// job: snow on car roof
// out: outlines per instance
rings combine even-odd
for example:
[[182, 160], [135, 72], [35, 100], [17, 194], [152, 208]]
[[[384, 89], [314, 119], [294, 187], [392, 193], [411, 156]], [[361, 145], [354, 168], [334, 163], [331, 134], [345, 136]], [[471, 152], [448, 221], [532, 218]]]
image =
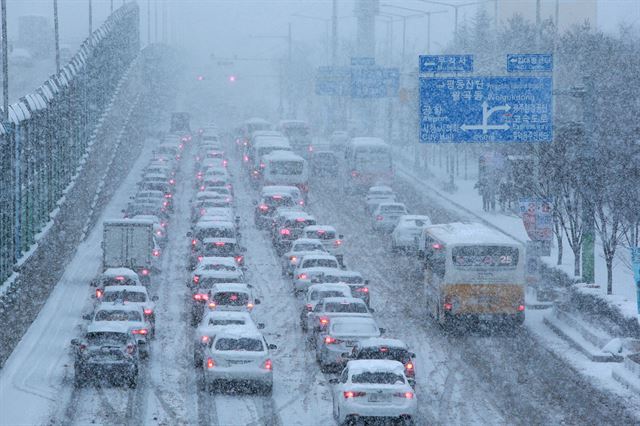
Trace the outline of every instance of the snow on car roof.
[[326, 274], [330, 274], [338, 268], [322, 267], [310, 267], [308, 268], [299, 268], [304, 270], [308, 275], [313, 275]]
[[425, 215], [402, 215], [400, 218], [400, 220], [417, 220], [430, 221], [430, 217]]
[[378, 203], [378, 207], [399, 207], [406, 208], [405, 204], [404, 203], [394, 202], [383, 202], [379, 204]]
[[404, 349], [408, 349], [407, 345], [403, 341], [398, 339], [386, 338], [378, 337], [380, 338], [369, 338], [361, 340], [357, 345], [360, 348], [365, 348], [383, 346]]
[[104, 271], [101, 275], [102, 277], [106, 277], [123, 276], [128, 278], [139, 279], [138, 274], [131, 269], [122, 267], [116, 268], [109, 268]]
[[247, 124], [270, 124], [270, 122], [262, 118], [257, 117], [253, 117], [248, 119], [244, 122]]
[[204, 221], [198, 221], [195, 227], [197, 229], [203, 229], [224, 228], [234, 228], [235, 226], [231, 221], [213, 220], [208, 220]]
[[294, 186], [278, 185], [267, 185], [262, 188], [262, 195], [269, 195], [273, 193], [286, 192], [299, 192], [298, 188]]
[[148, 220], [132, 219], [119, 219], [117, 220], [107, 220], [103, 221], [103, 224], [110, 225], [114, 224], [118, 225], [127, 224], [148, 225], [153, 225], [153, 222]]
[[101, 311], [110, 311], [114, 310], [131, 311], [137, 311], [142, 313], [142, 307], [137, 304], [133, 304], [125, 302], [101, 302], [96, 308], [96, 312]]
[[164, 194], [162, 191], [156, 190], [143, 190], [141, 191], [137, 192], [136, 197], [144, 198], [142, 197], [148, 198], [149, 196], [160, 197], [164, 198]]
[[274, 147], [278, 147], [291, 148], [288, 140], [286, 137], [278, 136], [257, 136], [255, 139], [255, 145], [254, 143], [255, 148]]
[[237, 269], [231, 270], [210, 270], [204, 269], [206, 270], [200, 270], [196, 273], [203, 278], [211, 277], [224, 278], [238, 278], [240, 281], [243, 276], [243, 272]]
[[215, 294], [217, 292], [240, 292], [250, 294], [251, 290], [246, 283], [220, 283], [214, 285], [211, 291], [212, 294]]
[[295, 240], [294, 240], [292, 244], [293, 245], [295, 245], [299, 243], [302, 244], [322, 244], [321, 240], [317, 239], [309, 238], [299, 238]]
[[299, 210], [293, 209], [291, 210], [282, 212], [282, 216], [286, 219], [295, 219], [300, 218], [305, 220], [310, 219], [314, 219], [316, 218], [312, 215], [302, 210]]
[[393, 192], [392, 188], [388, 186], [373, 186], [369, 188], [369, 192]]
[[235, 259], [232, 257], [223, 257], [209, 256], [207, 257], [203, 257], [201, 261], [199, 262], [198, 267], [206, 265], [215, 265], [236, 266]]
[[309, 260], [336, 260], [335, 256], [332, 255], [327, 253], [312, 253], [305, 256], [304, 257], [304, 261]]
[[321, 284], [314, 284], [308, 287], [308, 293], [315, 291], [346, 291], [350, 295], [350, 288], [347, 284], [341, 283], [325, 283]]
[[251, 338], [260, 340], [262, 343], [263, 336], [257, 328], [251, 327], [243, 327], [234, 326], [230, 327], [221, 327], [215, 334], [215, 339], [228, 338], [232, 339], [245, 338]]
[[333, 226], [327, 225], [309, 225], [304, 228], [303, 231], [317, 231], [322, 230], [330, 232], [336, 232], [336, 230]]
[[242, 319], [249, 322], [253, 323], [253, 320], [248, 312], [244, 311], [222, 311], [215, 310], [209, 311], [204, 315], [207, 320], [212, 319]]
[[324, 303], [334, 303], [347, 304], [354, 303], [361, 304], [365, 304], [364, 300], [360, 299], [361, 298], [347, 297], [329, 297], [323, 299]]
[[356, 277], [354, 276], [361, 277], [363, 275], [359, 272], [351, 270], [338, 270], [330, 273], [333, 275], [342, 276]]
[[521, 246], [521, 244], [505, 234], [480, 223], [465, 223], [458, 222], [452, 223], [433, 225], [423, 228], [431, 235], [445, 244], [485, 244], [490, 243], [507, 244], [517, 246]]
[[203, 242], [206, 243], [224, 242], [227, 243], [235, 243], [237, 242], [235, 238], [231, 238], [211, 237], [206, 237], [208, 238], [204, 238]]
[[404, 367], [402, 363], [394, 360], [352, 360], [348, 362], [346, 367], [351, 375], [358, 374], [365, 372], [378, 372], [382, 371], [387, 372], [393, 372], [399, 374], [404, 375]]

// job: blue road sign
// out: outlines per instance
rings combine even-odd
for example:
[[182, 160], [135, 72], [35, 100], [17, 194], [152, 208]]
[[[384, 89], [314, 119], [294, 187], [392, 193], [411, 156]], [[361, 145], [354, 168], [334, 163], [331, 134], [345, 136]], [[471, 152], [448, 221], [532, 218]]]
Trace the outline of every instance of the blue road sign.
[[350, 95], [350, 88], [351, 72], [349, 67], [335, 67], [325, 66], [323, 67], [319, 67], [316, 74], [315, 87], [315, 92], [317, 95], [332, 96], [346, 96]]
[[420, 78], [420, 143], [440, 143], [469, 142], [473, 143], [496, 142], [551, 142], [553, 134], [552, 81], [550, 77], [453, 77]]
[[351, 67], [351, 97], [356, 98], [375, 98], [396, 96], [399, 89], [399, 81], [400, 73], [398, 68], [384, 68], [375, 66], [373, 67]]
[[507, 54], [507, 72], [531, 72], [535, 71], [550, 72], [553, 70], [553, 54]]
[[351, 60], [351, 66], [371, 67], [375, 66], [375, 58], [371, 57], [352, 57]]
[[473, 55], [419, 55], [419, 73], [454, 72], [473, 72]]

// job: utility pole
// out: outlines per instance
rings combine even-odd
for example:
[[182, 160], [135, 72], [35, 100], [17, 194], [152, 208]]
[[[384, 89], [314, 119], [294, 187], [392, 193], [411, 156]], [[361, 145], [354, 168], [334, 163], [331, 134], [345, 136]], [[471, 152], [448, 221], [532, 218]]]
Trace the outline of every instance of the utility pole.
[[59, 31], [58, 10], [58, 6], [57, 4], [58, 0], [53, 0], [53, 8], [54, 30], [55, 56], [56, 66], [56, 72], [60, 72], [60, 59], [59, 38]]
[[332, 28], [331, 51], [331, 65], [335, 67], [337, 65], [338, 33], [338, 10], [337, 0], [332, 0]]
[[151, 0], [147, 0], [147, 43], [151, 45]]
[[89, 15], [88, 23], [89, 27], [89, 37], [91, 37], [93, 31], [92, 30], [92, 0], [89, 0], [89, 5], [88, 3], [89, 9], [88, 7]]
[[7, 30], [6, 7], [6, 0], [0, 0], [2, 27], [2, 58], [3, 80], [3, 121], [8, 123], [9, 89], [8, 60], [8, 49]]
[[162, 31], [163, 29], [162, 36], [162, 40], [165, 45], [168, 41], [167, 20], [167, 3], [168, 2], [164, 1], [162, 3], [163, 7], [162, 12]]
[[113, 5], [114, 7], [113, 2], [114, 4], [113, 0], [110, 0], [110, 13], [113, 13]]
[[[587, 193], [593, 191], [593, 176], [592, 171], [595, 164], [595, 143], [594, 136], [595, 128], [594, 126], [596, 114], [595, 105], [595, 88], [592, 76], [584, 76], [583, 115], [584, 136], [586, 141], [587, 166], [584, 177], [587, 181]], [[582, 243], [582, 280], [586, 283], [594, 283], [595, 236], [595, 213], [593, 204], [584, 193], [583, 196], [583, 223], [584, 229]]]
[[158, 4], [157, 0], [154, 3], [154, 40], [157, 44], [158, 40]]

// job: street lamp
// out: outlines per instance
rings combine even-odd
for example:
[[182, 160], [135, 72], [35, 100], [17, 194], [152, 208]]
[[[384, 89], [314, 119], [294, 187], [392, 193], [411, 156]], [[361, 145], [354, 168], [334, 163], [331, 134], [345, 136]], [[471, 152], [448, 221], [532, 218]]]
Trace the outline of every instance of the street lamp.
[[387, 16], [397, 17], [401, 20], [403, 25], [402, 34], [402, 68], [406, 63], [406, 25], [408, 19], [420, 18], [426, 15], [423, 13], [409, 15], [405, 15], [388, 12], [381, 12], [380, 15]]
[[[439, 5], [446, 6], [454, 8], [455, 20], [454, 29], [454, 33], [457, 34], [458, 28], [458, 9], [462, 7], [468, 7], [466, 6], [476, 5], [489, 2], [490, 1], [495, 1], [497, 6], [497, 0], [486, 0], [457, 4], [445, 2], [430, 0], [416, 0], [425, 3]], [[497, 21], [497, 15], [496, 18]]]
[[382, 4], [383, 7], [391, 8], [408, 11], [421, 13], [427, 16], [427, 53], [431, 53], [430, 45], [431, 41], [431, 15], [438, 14], [447, 13], [447, 11], [426, 11], [393, 5], [387, 4]]

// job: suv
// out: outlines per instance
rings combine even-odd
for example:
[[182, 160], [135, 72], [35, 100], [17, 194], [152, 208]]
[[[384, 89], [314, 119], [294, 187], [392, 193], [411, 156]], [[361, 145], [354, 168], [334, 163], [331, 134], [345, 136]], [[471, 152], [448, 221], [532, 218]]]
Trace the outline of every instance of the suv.
[[74, 384], [77, 387], [83, 386], [91, 377], [104, 377], [110, 379], [117, 379], [134, 389], [137, 384], [139, 361], [138, 348], [135, 339], [126, 326], [108, 322], [106, 323], [97, 323], [90, 325], [82, 339], [73, 339], [71, 343], [74, 349], [74, 369], [75, 373]]
[[335, 256], [341, 266], [344, 266], [343, 260], [344, 256], [343, 241], [344, 235], [338, 235], [334, 227], [326, 225], [312, 225], [304, 228], [302, 234], [303, 238], [312, 238], [319, 239], [327, 252]]

